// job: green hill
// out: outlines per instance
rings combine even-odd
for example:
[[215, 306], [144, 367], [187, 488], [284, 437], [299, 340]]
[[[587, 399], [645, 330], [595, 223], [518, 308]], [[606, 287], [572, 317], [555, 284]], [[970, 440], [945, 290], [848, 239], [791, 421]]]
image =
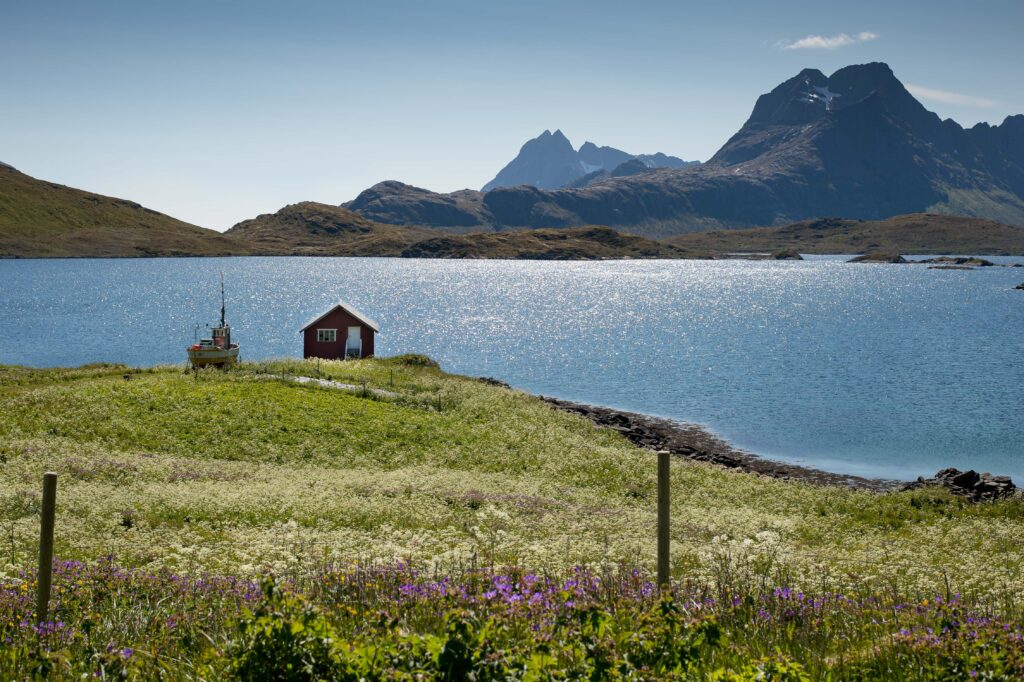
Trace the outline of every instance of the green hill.
[[255, 252], [270, 255], [361, 256], [395, 256], [417, 241], [436, 235], [434, 231], [375, 223], [343, 207], [309, 201], [289, 205], [272, 214], [266, 214], [238, 223], [224, 234], [245, 244]]
[[453, 234], [431, 229], [390, 225], [373, 222], [344, 207], [312, 202], [303, 202], [287, 206], [273, 214], [265, 214], [235, 225], [225, 234], [244, 243], [255, 252], [277, 255], [372, 256], [380, 257], [577, 260], [607, 258], [677, 258], [682, 253], [673, 246], [638, 236], [623, 234], [606, 227], [520, 230]]
[[104, 196], [33, 178], [5, 164], [0, 164], [0, 257], [118, 257], [245, 254], [249, 249], [215, 231], [191, 225], [127, 200]]

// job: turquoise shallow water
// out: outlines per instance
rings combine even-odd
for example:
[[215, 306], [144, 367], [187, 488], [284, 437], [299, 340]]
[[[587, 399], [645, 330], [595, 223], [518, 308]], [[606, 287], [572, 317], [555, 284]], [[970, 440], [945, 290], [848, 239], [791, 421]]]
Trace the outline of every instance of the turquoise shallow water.
[[939, 271], [920, 266], [846, 264], [843, 258], [817, 258], [799, 262], [696, 261], [538, 262], [300, 258], [0, 261], [0, 363], [48, 366], [114, 361], [137, 365], [182, 362], [196, 322], [213, 322], [218, 314], [218, 273], [223, 270], [228, 289], [228, 316], [246, 359], [302, 354], [299, 327], [334, 300], [345, 298], [382, 324], [377, 353], [425, 352], [452, 372], [500, 377], [525, 390], [698, 423], [751, 452], [840, 472], [903, 478], [932, 473], [945, 466], [970, 467], [1024, 478], [1024, 292], [1012, 288], [1024, 280], [1024, 269], [992, 268], [973, 271]]

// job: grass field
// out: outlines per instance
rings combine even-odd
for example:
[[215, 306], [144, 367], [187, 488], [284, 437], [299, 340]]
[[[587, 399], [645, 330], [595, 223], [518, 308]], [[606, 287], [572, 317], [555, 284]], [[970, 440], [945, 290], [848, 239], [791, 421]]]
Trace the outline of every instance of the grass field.
[[[334, 362], [285, 361], [243, 365], [234, 371], [191, 374], [178, 367], [138, 370], [106, 365], [69, 369], [0, 368], [0, 582], [15, 593], [30, 582], [37, 537], [40, 481], [44, 470], [58, 471], [57, 554], [60, 560], [104, 561], [141, 575], [220, 576], [246, 583], [271, 574], [297, 587], [325, 574], [326, 567], [414, 565], [432, 577], [473, 575], [473, 570], [506, 571], [510, 568], [561, 577], [581, 568], [599, 576], [628, 567], [651, 570], [655, 553], [655, 458], [619, 436], [522, 393], [450, 375], [414, 358]], [[1024, 590], [1021, 539], [1024, 535], [1024, 503], [1020, 499], [971, 505], [937, 488], [884, 495], [766, 479], [681, 460], [672, 464], [672, 570], [680, 585], [718, 595], [725, 588], [755, 599], [782, 587], [817, 595], [861, 594], [893, 606], [958, 596], [960, 602], [989, 615], [1015, 619]], [[293, 376], [321, 376], [388, 392], [345, 391], [297, 384]], [[228, 639], [231, 607], [206, 624]], [[773, 645], [766, 650], [714, 661], [758, 661]], [[336, 614], [325, 616], [332, 629], [354, 627]], [[320, 609], [334, 607], [311, 587]], [[441, 632], [451, 624], [441, 619], [427, 630]], [[809, 658], [811, 649], [797, 649], [787, 655]], [[657, 606], [634, 600], [633, 610]], [[211, 653], [195, 645], [198, 658]]]

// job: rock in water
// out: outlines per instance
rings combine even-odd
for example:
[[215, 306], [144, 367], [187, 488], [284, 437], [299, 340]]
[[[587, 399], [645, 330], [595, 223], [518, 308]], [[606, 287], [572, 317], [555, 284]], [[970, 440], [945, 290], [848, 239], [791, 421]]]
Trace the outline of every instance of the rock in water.
[[883, 252], [871, 252], [866, 254], [852, 258], [847, 262], [854, 263], [908, 263], [902, 255], [893, 253]]

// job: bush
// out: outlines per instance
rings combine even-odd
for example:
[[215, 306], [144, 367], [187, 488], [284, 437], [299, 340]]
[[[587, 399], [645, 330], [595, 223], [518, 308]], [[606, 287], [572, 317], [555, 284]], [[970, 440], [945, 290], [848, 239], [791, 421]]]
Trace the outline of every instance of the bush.
[[385, 363], [427, 368], [440, 369], [439, 363], [426, 355], [420, 354], [404, 354], [381, 359]]
[[237, 623], [238, 638], [232, 642], [229, 652], [231, 660], [230, 674], [240, 680], [265, 680], [298, 681], [332, 679], [337, 675], [340, 659], [333, 629], [316, 608], [297, 597], [287, 593], [273, 580], [265, 580], [262, 584], [264, 599], [252, 610], [247, 609]]

